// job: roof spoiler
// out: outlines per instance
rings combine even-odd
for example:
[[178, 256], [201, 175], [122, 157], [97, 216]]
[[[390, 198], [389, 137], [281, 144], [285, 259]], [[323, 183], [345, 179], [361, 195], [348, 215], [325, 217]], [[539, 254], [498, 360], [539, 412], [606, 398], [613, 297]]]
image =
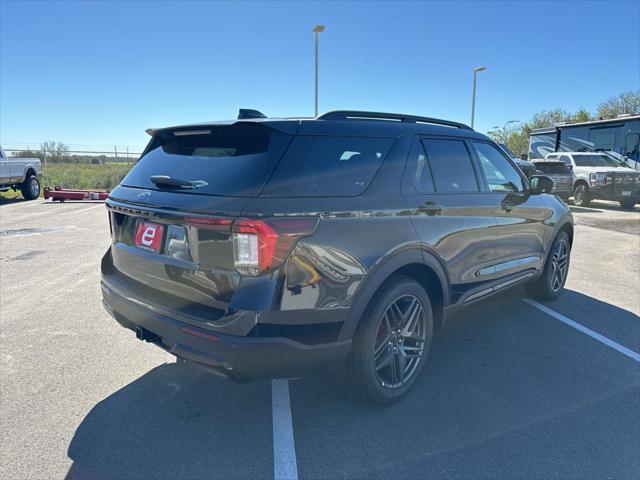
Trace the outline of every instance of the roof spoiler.
[[249, 119], [262, 118], [266, 118], [268, 117], [261, 112], [257, 110], [251, 109], [244, 109], [240, 108], [238, 114], [237, 119]]

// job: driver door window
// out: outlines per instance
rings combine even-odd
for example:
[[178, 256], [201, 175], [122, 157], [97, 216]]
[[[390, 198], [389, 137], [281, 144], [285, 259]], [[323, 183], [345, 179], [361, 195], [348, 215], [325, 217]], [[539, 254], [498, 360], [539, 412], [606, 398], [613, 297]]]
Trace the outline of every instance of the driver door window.
[[489, 188], [491, 192], [524, 192], [524, 186], [522, 177], [510, 162], [491, 144], [479, 142], [472, 142], [478, 157], [480, 166], [486, 178]]

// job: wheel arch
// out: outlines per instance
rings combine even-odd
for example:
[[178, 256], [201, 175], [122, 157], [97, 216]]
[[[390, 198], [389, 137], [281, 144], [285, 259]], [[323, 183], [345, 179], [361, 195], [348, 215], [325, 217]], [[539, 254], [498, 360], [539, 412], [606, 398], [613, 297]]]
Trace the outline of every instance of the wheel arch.
[[434, 316], [434, 328], [439, 329], [444, 321], [444, 308], [450, 304], [450, 292], [448, 276], [440, 259], [428, 249], [422, 248], [411, 248], [388, 257], [380, 262], [369, 271], [362, 285], [356, 294], [351, 308], [340, 335], [340, 339], [351, 339], [354, 335], [364, 311], [375, 294], [386, 280], [393, 275], [400, 274], [412, 278], [425, 288], [431, 300]]
[[562, 223], [558, 229], [554, 236], [554, 240], [558, 233], [563, 232], [567, 233], [569, 239], [570, 244], [571, 248], [573, 244], [574, 232], [574, 227], [572, 223], [568, 221], [567, 221], [563, 223]]
[[584, 185], [586, 188], [588, 192], [589, 190], [589, 184], [586, 179], [581, 178], [579, 178], [575, 180], [573, 184], [573, 188], [574, 192], [578, 185]]
[[28, 166], [25, 171], [23, 181], [25, 181], [32, 175], [36, 176], [37, 175], [35, 170], [34, 167], [30, 166]]

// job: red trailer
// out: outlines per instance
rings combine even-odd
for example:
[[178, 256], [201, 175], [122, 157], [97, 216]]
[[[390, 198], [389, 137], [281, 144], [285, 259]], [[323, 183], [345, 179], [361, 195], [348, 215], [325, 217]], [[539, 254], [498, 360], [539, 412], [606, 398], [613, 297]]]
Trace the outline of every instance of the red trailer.
[[63, 202], [67, 200], [86, 200], [97, 200], [104, 201], [108, 197], [109, 191], [96, 191], [84, 190], [64, 189], [59, 186], [55, 186], [53, 190], [49, 187], [45, 187], [44, 196], [45, 200], [50, 198], [54, 201], [58, 201]]

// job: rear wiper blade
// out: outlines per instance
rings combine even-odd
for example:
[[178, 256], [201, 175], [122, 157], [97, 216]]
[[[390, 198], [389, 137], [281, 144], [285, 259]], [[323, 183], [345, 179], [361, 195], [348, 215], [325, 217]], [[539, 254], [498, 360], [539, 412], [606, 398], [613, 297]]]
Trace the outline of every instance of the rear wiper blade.
[[209, 184], [206, 181], [200, 180], [193, 180], [191, 181], [179, 179], [166, 175], [153, 175], [149, 177], [151, 182], [153, 182], [158, 187], [182, 189], [195, 189]]

